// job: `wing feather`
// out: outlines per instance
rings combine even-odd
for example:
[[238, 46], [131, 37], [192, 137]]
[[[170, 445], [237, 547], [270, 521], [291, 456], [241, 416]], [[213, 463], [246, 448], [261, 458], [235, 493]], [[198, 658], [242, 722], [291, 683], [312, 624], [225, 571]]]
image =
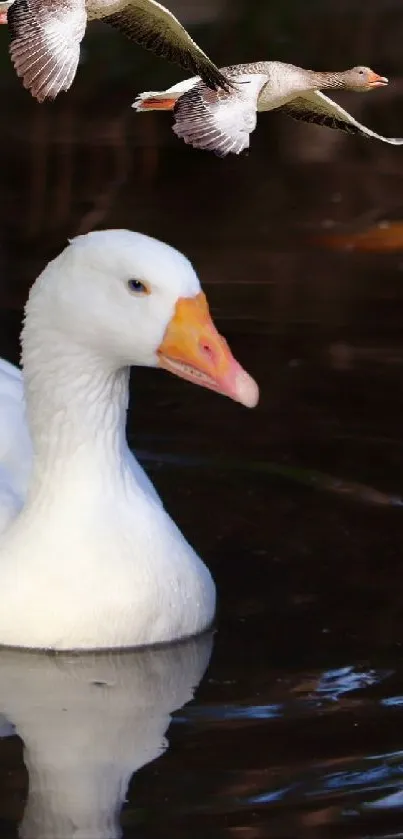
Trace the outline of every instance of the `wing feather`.
[[302, 95], [283, 106], [279, 109], [295, 119], [317, 124], [349, 133], [376, 139], [392, 145], [403, 145], [403, 138], [388, 138], [373, 131], [359, 122], [347, 111], [320, 91], [315, 91]]
[[102, 18], [129, 38], [160, 56], [177, 63], [182, 67], [196, 75], [200, 76], [208, 87], [213, 89], [222, 88], [226, 90], [230, 88], [229, 81], [201, 49], [174, 15], [162, 5], [154, 0], [133, 0], [120, 11]]
[[10, 55], [18, 76], [22, 79], [23, 84], [40, 103], [46, 99], [54, 99], [60, 91], [69, 89], [73, 80], [78, 66], [81, 41], [85, 32], [87, 18], [84, 0], [65, 0], [61, 3], [54, 0], [15, 0], [8, 12], [8, 23], [11, 35]]
[[186, 143], [196, 148], [214, 151], [219, 156], [223, 157], [231, 153], [238, 154], [249, 147], [249, 138], [256, 126], [257, 116], [257, 103], [260, 91], [267, 80], [266, 75], [249, 73], [230, 76], [236, 87], [230, 92], [209, 90], [202, 82], [195, 85], [191, 90], [180, 97], [174, 108], [174, 133]]

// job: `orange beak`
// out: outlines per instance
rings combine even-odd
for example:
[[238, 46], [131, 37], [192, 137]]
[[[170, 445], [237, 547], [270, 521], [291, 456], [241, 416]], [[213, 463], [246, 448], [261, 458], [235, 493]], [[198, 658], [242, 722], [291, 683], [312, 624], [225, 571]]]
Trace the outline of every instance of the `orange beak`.
[[0, 25], [3, 24], [7, 24], [7, 11], [0, 12]]
[[368, 75], [368, 84], [371, 89], [382, 86], [386, 86], [388, 83], [388, 78], [379, 75], [372, 71]]
[[157, 351], [160, 367], [169, 371], [182, 378], [227, 396], [250, 408], [255, 407], [259, 398], [259, 391], [256, 383], [234, 358], [225, 340], [217, 331], [212, 321], [205, 295], [201, 291], [197, 296], [190, 298], [179, 298], [172, 318], [167, 328], [161, 344]]

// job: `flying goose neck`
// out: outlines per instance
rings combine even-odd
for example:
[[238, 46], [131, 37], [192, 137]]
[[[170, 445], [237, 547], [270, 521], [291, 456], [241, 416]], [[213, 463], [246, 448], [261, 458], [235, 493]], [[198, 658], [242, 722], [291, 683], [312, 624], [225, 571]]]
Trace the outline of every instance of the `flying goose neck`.
[[310, 88], [314, 90], [333, 89], [341, 88], [345, 86], [345, 84], [342, 73], [330, 71], [326, 71], [322, 72], [318, 71], [308, 71], [307, 72], [311, 83]]
[[280, 62], [267, 62], [266, 66], [266, 70], [269, 80], [270, 86], [282, 90], [288, 95], [299, 95], [304, 92], [326, 88], [330, 88], [342, 86], [342, 82], [339, 74], [332, 72], [319, 72], [307, 69], [290, 64], [284, 64]]

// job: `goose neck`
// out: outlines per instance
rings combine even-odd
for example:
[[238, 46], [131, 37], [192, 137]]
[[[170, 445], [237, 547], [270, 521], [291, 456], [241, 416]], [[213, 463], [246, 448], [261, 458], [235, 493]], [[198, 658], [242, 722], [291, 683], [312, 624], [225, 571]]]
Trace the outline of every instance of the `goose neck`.
[[68, 344], [58, 336], [33, 344], [26, 332], [22, 354], [28, 418], [34, 451], [34, 474], [36, 478], [52, 473], [80, 468], [84, 470], [86, 475], [92, 471], [106, 470], [110, 473], [120, 473], [128, 449], [125, 430], [128, 399], [129, 368], [115, 368], [98, 354], [81, 346]]
[[312, 89], [316, 90], [331, 89], [336, 89], [344, 86], [343, 80], [340, 73], [332, 72], [323, 72], [309, 71]]

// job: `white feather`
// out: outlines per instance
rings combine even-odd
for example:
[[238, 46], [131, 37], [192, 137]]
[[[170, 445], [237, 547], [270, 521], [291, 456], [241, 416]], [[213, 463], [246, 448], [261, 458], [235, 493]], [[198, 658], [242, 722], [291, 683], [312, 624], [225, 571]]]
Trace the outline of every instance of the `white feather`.
[[[0, 645], [70, 649], [123, 647], [162, 642], [195, 634], [210, 625], [215, 611], [215, 589], [210, 574], [166, 512], [155, 490], [127, 446], [125, 435], [129, 363], [156, 366], [156, 354], [179, 297], [193, 297], [201, 291], [198, 279], [188, 260], [176, 250], [149, 237], [126, 231], [103, 231], [76, 238], [59, 257], [47, 266], [30, 291], [23, 334], [23, 361], [27, 415], [35, 452], [33, 464], [21, 372], [4, 361], [0, 367], [0, 523], [4, 529], [0, 544]], [[150, 285], [154, 292], [139, 299], [129, 293], [126, 280], [137, 276]]]

